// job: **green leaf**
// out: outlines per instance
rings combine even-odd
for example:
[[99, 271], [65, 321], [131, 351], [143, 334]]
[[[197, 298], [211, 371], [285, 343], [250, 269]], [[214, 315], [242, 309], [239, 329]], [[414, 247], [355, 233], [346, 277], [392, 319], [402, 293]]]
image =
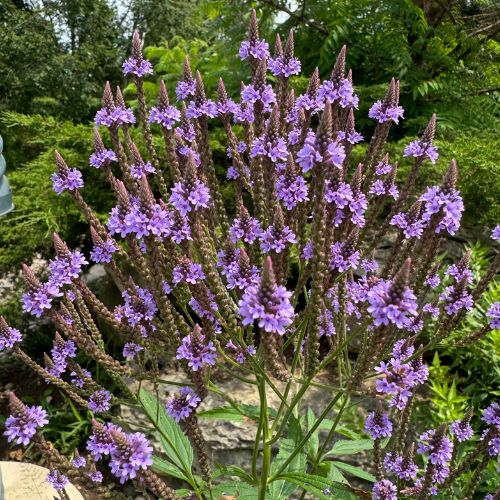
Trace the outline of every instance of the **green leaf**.
[[327, 478], [335, 482], [349, 484], [347, 480], [343, 475], [339, 469], [331, 462], [327, 462], [326, 464], [327, 472]]
[[189, 441], [177, 423], [170, 417], [166, 413], [164, 406], [160, 403], [156, 397], [141, 387], [139, 394], [139, 401], [149, 419], [155, 426], [160, 434], [160, 439], [165, 452], [168, 457], [187, 477], [191, 475], [191, 470], [193, 462], [193, 450]]
[[331, 450], [326, 454], [331, 455], [350, 455], [358, 453], [362, 451], [369, 450], [373, 448], [373, 441], [370, 439], [361, 439], [352, 441], [342, 440], [335, 442]]
[[224, 495], [236, 497], [239, 500], [254, 500], [258, 497], [259, 493], [257, 488], [246, 483], [239, 481], [237, 482], [229, 482], [223, 483], [213, 487], [211, 490], [212, 498], [216, 499]]
[[239, 412], [234, 408], [228, 407], [222, 407], [218, 408], [215, 408], [197, 413], [198, 417], [206, 419], [218, 419], [228, 421], [238, 421], [243, 422], [245, 418], [243, 414]]
[[[315, 458], [318, 452], [319, 442], [319, 432], [317, 429], [311, 436], [309, 440], [309, 452], [311, 457]], [[308, 408], [307, 413], [307, 429], [309, 430], [314, 424], [316, 419], [313, 410], [310, 408]]]
[[177, 467], [170, 462], [156, 455], [153, 455], [153, 461], [152, 470], [159, 474], [170, 476], [183, 480], [187, 480], [185, 474]]
[[[309, 474], [301, 472], [290, 472], [281, 474], [278, 478], [298, 485], [307, 491], [315, 494], [318, 498], [328, 500], [334, 498], [337, 500], [356, 500], [356, 497], [350, 487], [344, 484], [338, 483], [324, 477]], [[322, 493], [325, 489], [329, 490], [329, 494]]]
[[332, 461], [333, 464], [340, 469], [341, 469], [352, 475], [366, 480], [372, 482], [376, 482], [376, 477], [371, 474], [358, 467], [342, 462], [336, 461]]
[[232, 476], [236, 476], [250, 483], [253, 483], [253, 477], [240, 467], [232, 465], [226, 466], [221, 464], [217, 464], [217, 469], [213, 472], [212, 477], [214, 479], [218, 477], [227, 475]]
[[[287, 438], [279, 440], [279, 450], [278, 454], [271, 464], [271, 476], [280, 469], [282, 465], [293, 452], [300, 442], [303, 436], [299, 423], [295, 417], [291, 416], [289, 423]], [[277, 498], [289, 498], [296, 488], [293, 484], [288, 483], [284, 481], [273, 481], [269, 487], [269, 492], [272, 497]], [[299, 471], [305, 470], [306, 462], [306, 455], [303, 449], [297, 453], [285, 470], [286, 472]]]

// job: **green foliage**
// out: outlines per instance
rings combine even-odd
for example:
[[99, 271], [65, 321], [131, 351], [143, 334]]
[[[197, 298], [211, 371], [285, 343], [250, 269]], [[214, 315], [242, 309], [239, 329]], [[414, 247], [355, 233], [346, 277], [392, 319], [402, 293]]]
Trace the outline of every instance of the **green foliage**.
[[108, 189], [101, 175], [88, 165], [88, 158], [92, 150], [92, 127], [35, 115], [23, 115], [10, 112], [1, 115], [0, 120], [6, 142], [5, 152], [15, 207], [14, 211], [3, 219], [0, 234], [0, 269], [7, 270], [16, 269], [22, 261], [31, 259], [35, 252], [47, 256], [52, 254], [51, 236], [53, 232], [58, 232], [72, 246], [81, 243], [83, 234], [88, 231], [81, 214], [68, 194], [57, 196], [52, 190], [50, 177], [54, 170], [54, 149], [58, 149], [71, 167], [81, 168], [86, 184], [83, 194], [90, 204], [102, 215], [110, 210], [112, 201], [108, 195]]

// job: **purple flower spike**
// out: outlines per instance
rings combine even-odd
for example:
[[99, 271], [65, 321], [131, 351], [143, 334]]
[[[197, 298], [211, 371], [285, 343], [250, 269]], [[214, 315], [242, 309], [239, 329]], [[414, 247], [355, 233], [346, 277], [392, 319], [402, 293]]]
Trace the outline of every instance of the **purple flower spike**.
[[248, 288], [239, 302], [239, 311], [242, 318], [242, 322], [245, 326], [253, 324], [257, 319], [259, 327], [264, 329], [267, 332], [273, 332], [283, 335], [287, 326], [292, 323], [294, 315], [294, 311], [290, 302], [291, 292], [287, 291], [285, 287], [276, 285], [276, 282], [271, 258], [267, 257], [265, 263], [259, 286], [255, 285]]
[[51, 177], [53, 185], [53, 189], [56, 194], [60, 194], [67, 190], [68, 191], [72, 191], [80, 189], [84, 186], [82, 175], [80, 171], [76, 169], [68, 169], [63, 172], [55, 173], [52, 174]]
[[387, 413], [378, 410], [370, 413], [368, 415], [365, 422], [365, 432], [370, 435], [374, 439], [379, 439], [385, 437], [390, 437], [392, 433], [392, 423], [388, 417]]
[[2, 316], [0, 316], [0, 351], [10, 348], [14, 348], [14, 345], [22, 341], [22, 336], [21, 332], [17, 329], [10, 327]]
[[152, 455], [153, 448], [150, 445], [145, 435], [138, 432], [131, 434], [126, 434], [119, 430], [112, 429], [110, 433], [112, 441], [112, 445], [110, 449], [110, 467], [113, 474], [120, 479], [120, 484], [124, 484], [127, 480], [137, 478], [137, 473], [141, 470], [146, 470], [153, 464]]
[[412, 316], [417, 316], [417, 305], [416, 298], [412, 290], [408, 286], [410, 267], [410, 262], [407, 261], [392, 282], [387, 280], [382, 280], [369, 291], [367, 298], [370, 305], [367, 310], [373, 317], [375, 326], [394, 324], [397, 328], [401, 329], [407, 327], [411, 324]]
[[491, 234], [492, 239], [496, 241], [500, 241], [500, 225], [497, 225], [493, 230]]
[[123, 348], [123, 356], [129, 360], [134, 359], [137, 355], [139, 352], [143, 351], [143, 347], [137, 344], [130, 342], [126, 342]]
[[26, 446], [30, 443], [31, 439], [37, 432], [37, 428], [41, 428], [48, 423], [47, 412], [40, 406], [26, 406], [17, 398], [13, 392], [9, 392], [9, 407], [11, 414], [5, 421], [5, 426], [6, 430], [4, 434], [6, 436], [9, 443], [14, 441], [18, 444]]
[[94, 152], [90, 157], [89, 162], [91, 166], [98, 169], [104, 166], [108, 165], [112, 162], [117, 162], [117, 157], [114, 151], [109, 149], [102, 149], [104, 150]]
[[500, 426], [500, 403], [493, 403], [483, 411], [483, 415], [481, 419], [488, 424], [494, 426]]
[[433, 145], [429, 142], [425, 142], [421, 140], [416, 140], [411, 142], [405, 147], [403, 155], [405, 156], [409, 156], [420, 159], [429, 159], [434, 165], [439, 156], [436, 146]]
[[177, 422], [185, 419], [190, 416], [193, 411], [197, 408], [201, 400], [197, 394], [189, 387], [182, 387], [179, 392], [168, 398], [166, 405], [166, 413]]
[[[489, 325], [491, 329], [500, 329], [500, 302], [496, 302], [491, 305], [486, 314], [486, 315], [490, 320]], [[1, 348], [1, 339], [0, 341], [0, 350]]]
[[118, 250], [116, 243], [111, 239], [105, 240], [107, 241], [102, 241], [98, 244], [94, 245], [94, 247], [90, 254], [91, 260], [96, 263], [111, 263], [113, 253]]
[[88, 408], [95, 413], [100, 413], [108, 411], [111, 407], [111, 394], [106, 390], [97, 390], [90, 396], [88, 404]]
[[57, 470], [51, 470], [49, 474], [47, 475], [46, 480], [56, 491], [61, 491], [65, 489], [69, 482], [68, 478]]
[[392, 121], [397, 124], [399, 123], [399, 119], [403, 117], [404, 111], [403, 107], [399, 106], [387, 106], [383, 101], [377, 100], [372, 106], [369, 111], [369, 117], [376, 120], [380, 123], [384, 123], [390, 121]]
[[386, 479], [384, 479], [374, 484], [372, 491], [372, 496], [373, 500], [397, 500], [397, 489], [395, 485], [390, 481]]
[[200, 327], [196, 324], [192, 333], [184, 338], [177, 351], [176, 359], [185, 359], [188, 361], [188, 365], [193, 371], [197, 371], [205, 366], [211, 366], [215, 365], [216, 357], [216, 349], [212, 341], [205, 343], [205, 338]]

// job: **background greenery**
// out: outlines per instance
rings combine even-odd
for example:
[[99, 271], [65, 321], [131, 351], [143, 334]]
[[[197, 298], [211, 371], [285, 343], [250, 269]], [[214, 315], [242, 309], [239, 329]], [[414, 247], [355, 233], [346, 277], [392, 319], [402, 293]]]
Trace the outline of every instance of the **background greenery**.
[[[238, 46], [245, 37], [251, 7], [257, 8], [262, 32], [272, 47], [277, 32], [284, 38], [290, 28], [295, 31], [296, 53], [303, 63], [303, 76], [294, 78], [293, 85], [302, 92], [315, 65], [326, 78], [342, 45], [348, 45], [347, 60], [361, 104], [356, 116], [358, 129], [368, 138], [375, 126], [366, 116], [372, 102], [382, 97], [390, 77], [401, 79], [401, 102], [405, 109], [405, 120], [392, 130], [388, 147], [392, 159], [399, 159], [404, 145], [422, 131], [432, 111], [438, 114], [437, 144], [442, 158], [435, 167], [429, 165], [422, 171], [421, 185], [438, 180], [452, 157], [458, 159], [459, 184], [465, 203], [464, 230], [457, 236], [461, 241], [481, 239], [500, 219], [500, 166], [497, 155], [500, 150], [500, 7], [497, 0], [44, 0], [2, 0], [0, 4], [0, 132], [4, 138], [8, 172], [14, 196], [15, 211], [0, 220], [0, 273], [14, 273], [22, 261], [31, 261], [34, 255], [52, 256], [51, 233], [56, 230], [71, 246], [88, 244], [87, 228], [68, 195], [57, 196], [51, 191], [50, 175], [53, 171], [53, 149], [59, 149], [70, 165], [82, 169], [86, 184], [83, 195], [104, 219], [113, 202], [99, 173], [87, 166], [92, 147], [92, 124], [105, 81], [122, 86], [133, 107], [135, 90], [123, 78], [120, 65], [130, 51], [131, 32], [138, 30], [145, 41], [146, 53], [155, 66], [155, 75], [146, 82], [147, 97], [154, 103], [160, 79], [164, 79], [172, 97], [185, 54], [203, 75], [209, 94], [214, 95], [218, 78], [222, 76], [230, 93], [237, 94], [242, 79], [248, 78], [247, 67], [237, 57]], [[425, 422], [460, 416], [467, 402], [457, 394], [461, 392], [477, 406], [483, 406], [487, 394], [494, 395], [500, 356], [500, 339], [497, 332], [467, 350], [450, 345], [440, 357], [427, 360], [432, 363], [429, 399], [432, 405], [422, 409]], [[72, 443], [75, 436], [89, 425], [85, 416], [62, 412], [60, 417], [62, 437]], [[0, 303], [0, 311], [23, 327], [16, 294]], [[39, 339], [27, 348], [36, 354], [47, 348], [51, 332], [38, 325]], [[484, 312], [485, 304], [480, 304], [468, 318], [461, 334], [472, 331]], [[488, 248], [474, 247], [474, 262], [483, 269], [490, 252]], [[215, 157], [223, 161], [225, 146], [217, 141], [223, 134], [213, 130]], [[487, 303], [500, 299], [498, 283], [489, 289]], [[407, 164], [403, 161], [401, 170], [403, 175]]]

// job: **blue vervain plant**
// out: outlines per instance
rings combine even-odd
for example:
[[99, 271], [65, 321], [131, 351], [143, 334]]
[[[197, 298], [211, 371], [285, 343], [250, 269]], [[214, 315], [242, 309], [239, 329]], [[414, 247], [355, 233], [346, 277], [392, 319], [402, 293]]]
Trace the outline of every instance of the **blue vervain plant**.
[[[500, 261], [498, 251], [488, 270], [476, 279], [470, 268], [470, 252], [446, 268], [439, 257], [441, 239], [458, 231], [463, 205], [457, 186], [457, 166], [453, 160], [441, 184], [415, 194], [415, 181], [425, 162], [436, 163], [439, 154], [433, 142], [436, 120], [434, 115], [419, 140], [409, 143], [403, 154], [414, 162], [406, 179], [397, 185], [397, 165], [383, 151], [391, 125], [404, 118], [399, 101], [399, 82], [391, 80], [385, 97], [369, 109], [376, 126], [362, 164], [350, 166], [351, 151], [363, 138], [355, 129], [355, 113], [358, 103], [350, 73], [345, 70], [345, 47], [339, 54], [330, 77], [322, 82], [315, 70], [305, 94], [296, 96], [289, 78], [300, 73], [300, 63], [294, 56], [293, 33], [283, 46], [278, 36], [272, 58], [266, 41], [259, 38], [255, 11], [239, 54], [251, 66], [251, 83], [243, 84], [239, 103], [228, 97], [221, 78], [215, 102], [207, 98], [200, 73], [193, 74], [187, 59], [176, 92], [179, 106], [172, 105], [162, 82], [157, 105], [148, 110], [143, 79], [153, 72], [151, 63], [143, 57], [140, 40], [135, 34], [132, 57], [123, 64], [124, 73], [134, 79], [137, 91], [139, 120], [127, 106], [119, 89], [105, 88], [102, 109], [97, 112], [91, 166], [103, 172], [117, 201], [105, 226], [82, 198], [83, 176], [55, 152], [57, 170], [52, 177], [55, 193], [69, 192], [88, 222], [94, 247], [89, 258], [107, 267], [121, 289], [123, 304], [110, 311], [80, 278], [88, 258], [54, 235], [56, 256], [49, 264], [49, 279], [43, 283], [25, 264], [26, 291], [21, 300], [26, 313], [52, 319], [57, 331], [44, 367], [31, 360], [21, 348], [22, 334], [0, 319], [0, 348], [11, 350], [44, 379], [94, 415], [85, 455], [77, 450], [70, 461], [40, 431], [48, 422], [44, 408], [26, 405], [10, 392], [10, 414], [5, 423], [8, 440], [37, 447], [50, 467], [49, 482], [61, 493], [70, 480], [93, 498], [125, 497], [121, 485], [130, 480], [141, 490], [161, 498], [217, 498], [225, 492], [239, 498], [278, 499], [309, 494], [322, 498], [424, 499], [438, 493], [449, 498], [454, 480], [472, 469], [473, 473], [460, 498], [472, 498], [484, 471], [500, 450], [500, 406], [495, 402], [482, 412], [483, 436], [474, 438], [471, 409], [454, 422], [444, 422], [414, 438], [412, 415], [417, 392], [429, 376], [423, 355], [435, 349], [455, 331], [494, 278]], [[245, 416], [257, 423], [251, 470], [244, 470], [231, 464], [214, 467], [198, 420], [197, 409], [211, 391], [227, 401], [227, 407], [218, 411], [218, 416]], [[235, 200], [235, 216], [230, 218], [215, 166], [209, 142], [211, 119], [218, 119], [226, 132], [231, 165], [226, 175]], [[369, 439], [337, 440], [347, 410], [360, 395], [375, 401], [364, 423]], [[240, 405], [219, 387], [213, 375], [222, 370], [259, 391], [260, 407]], [[150, 423], [150, 433], [130, 432], [112, 411], [120, 403], [140, 408]], [[74, 359], [80, 350], [110, 375], [116, 394], [99, 384]], [[191, 382], [183, 385], [160, 378], [159, 359], [175, 359]], [[486, 313], [489, 319], [461, 343], [472, 343], [500, 325], [500, 303], [493, 304]], [[123, 357], [117, 360], [106, 351], [102, 325], [113, 328], [124, 342]], [[318, 415], [301, 406], [309, 390], [320, 387], [326, 402]], [[374, 457], [368, 470], [332, 458], [367, 451]], [[349, 485], [341, 471], [374, 483], [371, 492]], [[385, 259], [378, 255], [378, 242], [390, 232], [397, 236]], [[157, 388], [160, 383], [171, 387], [171, 395], [164, 401], [144, 388], [146, 381]], [[146, 148], [142, 154], [129, 133], [138, 120]], [[335, 376], [335, 386], [322, 383], [317, 375], [329, 371]], [[102, 471], [108, 464], [117, 484], [104, 483]], [[154, 451], [147, 437], [158, 436], [163, 449]], [[277, 409], [268, 404], [269, 390], [280, 399]], [[239, 477], [239, 482], [218, 484], [220, 476]], [[153, 130], [165, 140], [161, 151], [153, 140]], [[171, 479], [182, 480], [188, 489], [174, 490]], [[111, 145], [106, 146], [100, 132], [107, 127]]]

